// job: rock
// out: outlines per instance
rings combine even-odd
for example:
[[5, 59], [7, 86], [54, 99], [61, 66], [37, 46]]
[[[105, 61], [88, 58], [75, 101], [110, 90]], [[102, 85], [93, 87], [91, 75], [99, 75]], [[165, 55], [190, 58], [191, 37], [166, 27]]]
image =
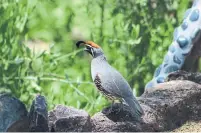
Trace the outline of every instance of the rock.
[[18, 100], [10, 96], [4, 95], [0, 95], [0, 122], [0, 126], [2, 131], [24, 131], [48, 131], [48, 127], [47, 120], [49, 121], [49, 131], [56, 132], [125, 132], [153, 132], [170, 131], [174, 131], [186, 123], [193, 121], [201, 121], [201, 87], [200, 83], [201, 79], [201, 73], [190, 73], [182, 71], [178, 71], [169, 75], [167, 82], [159, 84], [152, 89], [144, 93], [138, 100], [142, 107], [144, 111], [144, 115], [139, 119], [134, 118], [128, 106], [117, 103], [111, 106], [106, 108], [101, 112], [97, 113], [91, 118], [87, 112], [70, 107], [66, 107], [61, 105], [56, 106], [54, 110], [50, 111], [47, 118], [47, 106], [45, 100], [45, 98], [41, 96], [37, 96], [32, 105], [29, 115], [29, 119], [27, 119], [27, 112], [25, 106]]
[[22, 118], [19, 120], [15, 122], [8, 128], [6, 132], [29, 132], [29, 121], [28, 117], [23, 117], [25, 118]]
[[[141, 126], [137, 126], [141, 123], [129, 121], [114, 121], [106, 116], [106, 115], [102, 113], [98, 113], [96, 114], [92, 117], [93, 128], [93, 132], [118, 132], [116, 131], [121, 132], [133, 132], [142, 131], [142, 129], [138, 128]], [[116, 116], [116, 120], [118, 117], [119, 116]]]
[[179, 80], [188, 80], [196, 83], [201, 84], [201, 73], [196, 72], [198, 73], [192, 73], [180, 70], [169, 74], [166, 80], [166, 81]]
[[32, 132], [47, 132], [49, 131], [48, 122], [48, 117], [47, 104], [44, 96], [38, 95], [32, 103], [29, 115], [29, 131]]
[[[141, 98], [140, 102], [144, 103], [145, 104], [154, 110], [154, 114], [150, 112], [150, 114], [151, 114], [155, 117], [156, 121], [152, 121], [154, 125], [158, 125], [157, 130], [158, 131], [167, 131], [175, 129], [175, 128], [179, 127], [186, 122], [186, 121], [191, 120], [201, 119], [201, 85], [195, 83], [190, 81], [184, 81], [178, 80], [176, 81], [171, 81], [166, 83], [162, 83], [156, 86], [152, 92], [147, 92], [142, 95]], [[144, 120], [149, 120], [149, 118], [144, 117]]]
[[50, 129], [51, 131], [60, 132], [88, 132], [92, 130], [92, 127], [90, 117], [88, 113], [83, 110], [79, 110], [71, 107], [66, 107], [61, 105], [57, 105], [55, 109], [49, 112], [49, 121]]
[[12, 95], [6, 94], [0, 94], [0, 132], [2, 132], [9, 131], [7, 132], [14, 131], [19, 132], [28, 131], [27, 116], [27, 111], [24, 104], [16, 98], [11, 96]]
[[[99, 113], [96, 114], [92, 117], [93, 129], [94, 132], [112, 132], [119, 131], [117, 132], [136, 131], [145, 132], [166, 131], [170, 131], [175, 129], [179, 127], [185, 123], [189, 120], [201, 120], [201, 85], [190, 81], [181, 81], [172, 81], [164, 83], [159, 84], [150, 91], [143, 94], [138, 100], [142, 107], [145, 113], [142, 117], [142, 121], [132, 121], [132, 118], [127, 118], [127, 116], [123, 117], [119, 114], [115, 115], [112, 117], [108, 117], [107, 114]], [[123, 112], [127, 114], [130, 112]]]
[[140, 118], [137, 119], [136, 116], [133, 115], [130, 109], [127, 105], [119, 103], [115, 103], [110, 106], [102, 110], [102, 113], [110, 119], [115, 122], [120, 121], [139, 121], [142, 119]]
[[[128, 106], [120, 104], [121, 103], [117, 103], [106, 109], [103, 109], [103, 111], [96, 114], [90, 119], [92, 119], [93, 127], [93, 132], [133, 132], [151, 131], [152, 125], [151, 121], [149, 121], [149, 122], [142, 119], [137, 119], [134, 117], [132, 115]], [[142, 105], [143, 110], [146, 112], [150, 111], [151, 113], [155, 112], [153, 110], [148, 107], [147, 107], [144, 105]], [[112, 106], [112, 111], [110, 111], [111, 109]], [[147, 112], [146, 115], [148, 114]], [[150, 126], [147, 126], [148, 125]], [[153, 132], [153, 129], [152, 130]]]
[[190, 122], [186, 122], [183, 126], [182, 124], [182, 127], [180, 127], [172, 131], [173, 132], [201, 132], [201, 121], [188, 121]]

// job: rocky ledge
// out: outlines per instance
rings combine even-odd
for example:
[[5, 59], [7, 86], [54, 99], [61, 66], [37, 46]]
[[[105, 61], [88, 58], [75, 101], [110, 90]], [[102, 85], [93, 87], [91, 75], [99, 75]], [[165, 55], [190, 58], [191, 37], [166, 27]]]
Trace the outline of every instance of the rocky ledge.
[[116, 103], [112, 107], [108, 107], [97, 113], [93, 116], [90, 116], [86, 111], [73, 108], [74, 107], [67, 107], [62, 105], [58, 105], [51, 111], [47, 112], [47, 105], [45, 99], [45, 97], [38, 95], [33, 101], [30, 111], [28, 112], [23, 103], [16, 98], [10, 95], [6, 94], [0, 94], [0, 132], [7, 131], [14, 131], [18, 132], [25, 131], [36, 131], [41, 132], [46, 131], [55, 132], [70, 132], [74, 131], [79, 132], [100, 132], [98, 131], [106, 132], [119, 131], [124, 132], [129, 131], [136, 132], [140, 132], [167, 131], [171, 131], [181, 126], [189, 121], [197, 121], [201, 120], [201, 73], [190, 73], [179, 71], [169, 75], [166, 82], [158, 85], [150, 90], [146, 92], [140, 97], [138, 99], [145, 113], [140, 120], [135, 120], [132, 116], [129, 110], [126, 106], [122, 107], [120, 104]]

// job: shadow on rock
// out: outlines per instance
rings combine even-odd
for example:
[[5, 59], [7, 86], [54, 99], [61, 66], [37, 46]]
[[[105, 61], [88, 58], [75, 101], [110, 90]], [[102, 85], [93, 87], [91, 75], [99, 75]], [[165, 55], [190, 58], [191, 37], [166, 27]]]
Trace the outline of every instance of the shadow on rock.
[[25, 131], [29, 131], [28, 128], [28, 120], [27, 113], [28, 113], [26, 109], [24, 104], [20, 101], [17, 99], [13, 97], [9, 94], [0, 94], [0, 132], [11, 131], [16, 131], [20, 132]]
[[102, 113], [111, 120], [115, 122], [129, 121], [133, 122], [131, 121], [139, 121], [142, 119], [140, 118], [136, 119], [135, 115], [134, 117], [128, 106], [120, 103], [115, 103], [110, 106], [102, 110]]

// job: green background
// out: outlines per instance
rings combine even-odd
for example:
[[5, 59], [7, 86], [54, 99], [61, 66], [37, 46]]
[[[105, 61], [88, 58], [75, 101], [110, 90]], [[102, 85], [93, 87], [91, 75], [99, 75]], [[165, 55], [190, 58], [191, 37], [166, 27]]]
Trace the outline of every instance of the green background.
[[[152, 78], [155, 68], [160, 64], [172, 41], [174, 29], [181, 24], [185, 12], [193, 3], [189, 0], [39, 0], [0, 0], [0, 14], [1, 18], [0, 23], [0, 91], [13, 93], [17, 97], [29, 106], [33, 98], [38, 94], [46, 96], [49, 109], [53, 109], [56, 104], [62, 104], [87, 110], [91, 114], [99, 111], [104, 107], [108, 106], [111, 102], [98, 92], [92, 82], [90, 72], [90, 64], [91, 56], [79, 49], [75, 48], [75, 42], [80, 39], [92, 40], [101, 46], [110, 64], [118, 70], [127, 80], [133, 89], [134, 94], [139, 96], [143, 93], [145, 84]], [[41, 46], [41, 42], [45, 45], [49, 52], [38, 52], [35, 47]], [[31, 46], [30, 40], [41, 40], [38, 45], [34, 45], [34, 49], [31, 50], [27, 47]]]

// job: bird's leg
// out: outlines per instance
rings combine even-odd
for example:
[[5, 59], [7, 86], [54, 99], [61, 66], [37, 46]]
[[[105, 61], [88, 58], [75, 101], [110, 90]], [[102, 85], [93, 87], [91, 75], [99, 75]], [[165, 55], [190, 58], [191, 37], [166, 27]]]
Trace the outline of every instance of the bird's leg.
[[112, 102], [109, 112], [112, 113], [113, 111], [114, 100], [112, 100]]
[[123, 111], [124, 107], [122, 99], [120, 102], [121, 105], [120, 108], [121, 106], [120, 111], [122, 109]]
[[112, 103], [111, 110], [110, 113], [111, 111], [116, 113], [117, 114], [120, 112], [123, 107], [122, 104], [123, 106], [122, 101], [123, 100], [115, 99], [117, 100], [119, 104], [116, 104], [119, 106], [115, 106], [115, 109], [114, 106], [115, 100], [112, 100]]
[[114, 100], [110, 99], [112, 102], [111, 106], [107, 109], [104, 111], [105, 116], [106, 115], [110, 115], [113, 111], [113, 108]]
[[124, 101], [120, 100], [120, 105], [118, 109], [117, 113], [121, 112], [121, 111], [123, 108], [123, 102]]

